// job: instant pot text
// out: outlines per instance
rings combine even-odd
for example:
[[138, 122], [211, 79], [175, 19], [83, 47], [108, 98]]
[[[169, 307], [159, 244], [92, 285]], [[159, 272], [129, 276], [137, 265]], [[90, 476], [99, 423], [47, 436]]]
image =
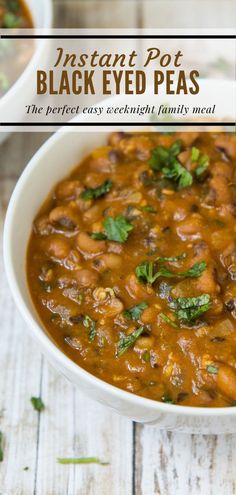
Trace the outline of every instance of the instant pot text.
[[194, 69], [187, 71], [182, 69], [183, 55], [180, 49], [174, 54], [164, 53], [157, 47], [149, 47], [141, 54], [133, 49], [129, 54], [119, 53], [101, 53], [95, 50], [91, 53], [68, 53], [63, 48], [57, 47], [54, 66], [49, 70], [37, 70], [37, 95], [44, 95], [94, 95], [98, 92], [104, 95], [118, 94], [135, 95], [145, 94], [147, 86], [153, 85], [153, 94], [158, 95], [161, 89], [168, 95], [188, 94], [195, 95], [199, 93], [199, 84], [197, 80], [199, 76], [198, 70]]

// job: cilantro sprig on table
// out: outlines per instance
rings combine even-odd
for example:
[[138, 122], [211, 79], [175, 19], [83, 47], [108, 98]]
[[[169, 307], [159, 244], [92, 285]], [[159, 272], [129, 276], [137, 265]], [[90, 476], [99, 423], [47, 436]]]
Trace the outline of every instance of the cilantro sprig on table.
[[30, 400], [33, 407], [36, 411], [40, 412], [44, 410], [45, 408], [45, 406], [41, 398], [42, 397], [31, 397], [31, 399]]
[[95, 188], [89, 188], [84, 190], [80, 195], [80, 196], [83, 200], [87, 200], [96, 199], [103, 196], [109, 192], [111, 190], [112, 186], [112, 181], [109, 179], [107, 179], [104, 183], [99, 186]]
[[134, 227], [124, 216], [120, 215], [114, 218], [107, 216], [103, 222], [104, 232], [92, 233], [91, 236], [93, 239], [98, 240], [106, 239], [112, 241], [124, 243], [128, 238], [129, 233]]

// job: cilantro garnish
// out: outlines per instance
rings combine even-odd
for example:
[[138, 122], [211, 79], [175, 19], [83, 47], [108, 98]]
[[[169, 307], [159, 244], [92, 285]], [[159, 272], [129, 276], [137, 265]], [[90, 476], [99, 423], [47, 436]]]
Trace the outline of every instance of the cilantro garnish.
[[126, 218], [122, 216], [118, 216], [114, 218], [110, 217], [106, 217], [103, 223], [105, 231], [106, 236], [108, 240], [119, 242], [123, 242], [122, 243], [126, 241], [128, 237], [128, 233], [134, 228], [132, 224], [126, 220]]
[[218, 372], [218, 368], [215, 366], [211, 364], [212, 365], [208, 365], [207, 367], [207, 371], [212, 374], [217, 374]]
[[193, 162], [197, 162], [198, 159], [200, 154], [200, 150], [198, 148], [194, 147], [192, 147], [191, 152], [191, 161]]
[[178, 187], [181, 189], [192, 185], [193, 179], [191, 173], [184, 167], [181, 164], [176, 158], [180, 152], [182, 148], [182, 144], [180, 140], [175, 141], [169, 149], [160, 146], [152, 150], [152, 156], [150, 160], [149, 159], [149, 164], [154, 171], [162, 172], [164, 177], [178, 183]]
[[148, 306], [148, 304], [144, 302], [143, 302], [134, 306], [129, 309], [124, 311], [124, 316], [132, 320], [138, 320], [140, 317], [142, 313]]
[[117, 347], [117, 356], [119, 357], [125, 353], [135, 342], [138, 338], [143, 332], [145, 328], [142, 326], [135, 330], [130, 334], [126, 336], [121, 338], [118, 342]]
[[83, 325], [87, 328], [89, 329], [89, 341], [93, 341], [95, 339], [96, 335], [96, 323], [89, 315], [85, 315], [83, 319]]
[[84, 191], [80, 194], [80, 197], [85, 200], [97, 199], [98, 198], [103, 196], [108, 193], [111, 189], [112, 185], [112, 181], [109, 179], [107, 179], [104, 183], [99, 186], [95, 188], [89, 188]]
[[197, 163], [197, 166], [195, 170], [195, 174], [198, 179], [204, 172], [205, 172], [209, 165], [209, 159], [208, 155], [204, 154], [201, 154], [199, 149], [195, 147], [192, 147], [191, 154], [191, 161]]
[[203, 155], [199, 158], [198, 163], [198, 165], [196, 169], [195, 170], [196, 177], [200, 177], [207, 169], [209, 165], [209, 159], [208, 155]]
[[166, 394], [167, 395], [163, 395], [161, 399], [162, 399], [162, 402], [168, 403], [170, 404], [174, 404], [174, 402], [172, 398], [168, 395]]
[[105, 240], [107, 239], [106, 235], [102, 232], [93, 232], [95, 233], [91, 233], [90, 236], [92, 239], [97, 240]]
[[135, 272], [138, 279], [151, 285], [160, 277], [171, 278], [186, 278], [190, 277], [192, 278], [199, 277], [205, 269], [207, 265], [205, 261], [195, 263], [190, 269], [184, 272], [175, 273], [171, 271], [166, 267], [162, 265], [155, 273], [154, 268], [154, 263], [150, 261], [144, 261], [143, 263], [139, 264], [136, 268]]
[[41, 398], [39, 397], [31, 397], [31, 403], [34, 409], [39, 412], [43, 411], [45, 408], [45, 406]]
[[182, 147], [182, 144], [180, 140], [177, 140], [171, 145], [169, 149], [163, 148], [165, 147], [159, 146], [156, 148], [152, 149], [152, 156], [150, 160], [149, 159], [149, 164], [153, 170], [158, 171], [162, 171], [163, 167], [167, 166], [172, 165], [176, 157], [180, 152]]
[[174, 321], [166, 315], [164, 313], [160, 313], [159, 315], [163, 321], [164, 321], [169, 324], [174, 328], [178, 328], [178, 327]]
[[191, 322], [198, 318], [198, 317], [209, 309], [211, 305], [211, 298], [209, 294], [202, 294], [201, 296], [195, 297], [181, 297], [173, 300], [169, 303], [169, 307], [174, 310], [177, 318], [181, 321], [187, 321]]

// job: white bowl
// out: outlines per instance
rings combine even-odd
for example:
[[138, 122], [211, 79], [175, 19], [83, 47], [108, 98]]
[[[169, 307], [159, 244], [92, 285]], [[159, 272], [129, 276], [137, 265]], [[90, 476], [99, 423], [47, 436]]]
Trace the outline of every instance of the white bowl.
[[[27, 66], [15, 83], [10, 88], [5, 95], [0, 98], [0, 115], [5, 115], [5, 112], [15, 108], [17, 101], [23, 97], [23, 94], [27, 99], [27, 95], [24, 89], [26, 87], [32, 73], [35, 69], [35, 67], [39, 62], [41, 56], [43, 56], [46, 40], [43, 42], [37, 43], [35, 51]], [[31, 14], [33, 21], [34, 29], [48, 29], [52, 27], [52, 0], [24, 0]], [[7, 132], [0, 132], [0, 144], [9, 136], [12, 130], [12, 129]]]
[[185, 432], [213, 434], [236, 432], [236, 407], [222, 408], [200, 408], [166, 404], [140, 397], [119, 389], [95, 377], [74, 363], [53, 343], [50, 337], [45, 331], [32, 303], [27, 284], [26, 275], [26, 254], [27, 246], [32, 227], [33, 220], [41, 205], [56, 183], [66, 176], [75, 165], [87, 154], [96, 147], [104, 144], [108, 134], [103, 132], [90, 133], [92, 132], [72, 133], [67, 129], [57, 133], [46, 142], [33, 157], [20, 178], [11, 199], [7, 213], [4, 232], [4, 255], [5, 267], [11, 291], [19, 310], [27, 324], [31, 334], [37, 341], [42, 351], [56, 368], [88, 395], [102, 403], [112, 408], [119, 413], [140, 422], [156, 425], [160, 428]]

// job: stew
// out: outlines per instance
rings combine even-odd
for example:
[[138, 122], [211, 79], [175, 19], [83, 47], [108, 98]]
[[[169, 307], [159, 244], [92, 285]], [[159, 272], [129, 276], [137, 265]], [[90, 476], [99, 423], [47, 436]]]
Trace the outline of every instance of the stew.
[[35, 306], [48, 333], [67, 356], [94, 375], [125, 390], [154, 400], [189, 406], [219, 407], [236, 405], [236, 135], [228, 133], [162, 133], [126, 134], [121, 132], [110, 135], [107, 145], [93, 151], [67, 178], [57, 185], [35, 219], [28, 250], [27, 267], [29, 287]]
[[[1, 40], [0, 45], [0, 97], [5, 93], [6, 93], [11, 86], [24, 70], [32, 55], [32, 47], [23, 40], [18, 40], [15, 42], [12, 40]], [[31, 15], [23, 0], [0, 0], [0, 29], [7, 28], [5, 29], [31, 28], [33, 27], [33, 23]], [[9, 59], [14, 60], [14, 64], [9, 63]]]
[[0, 0], [0, 28], [4, 28], [8, 29], [15, 28], [29, 28], [33, 27], [31, 15], [23, 0]]

